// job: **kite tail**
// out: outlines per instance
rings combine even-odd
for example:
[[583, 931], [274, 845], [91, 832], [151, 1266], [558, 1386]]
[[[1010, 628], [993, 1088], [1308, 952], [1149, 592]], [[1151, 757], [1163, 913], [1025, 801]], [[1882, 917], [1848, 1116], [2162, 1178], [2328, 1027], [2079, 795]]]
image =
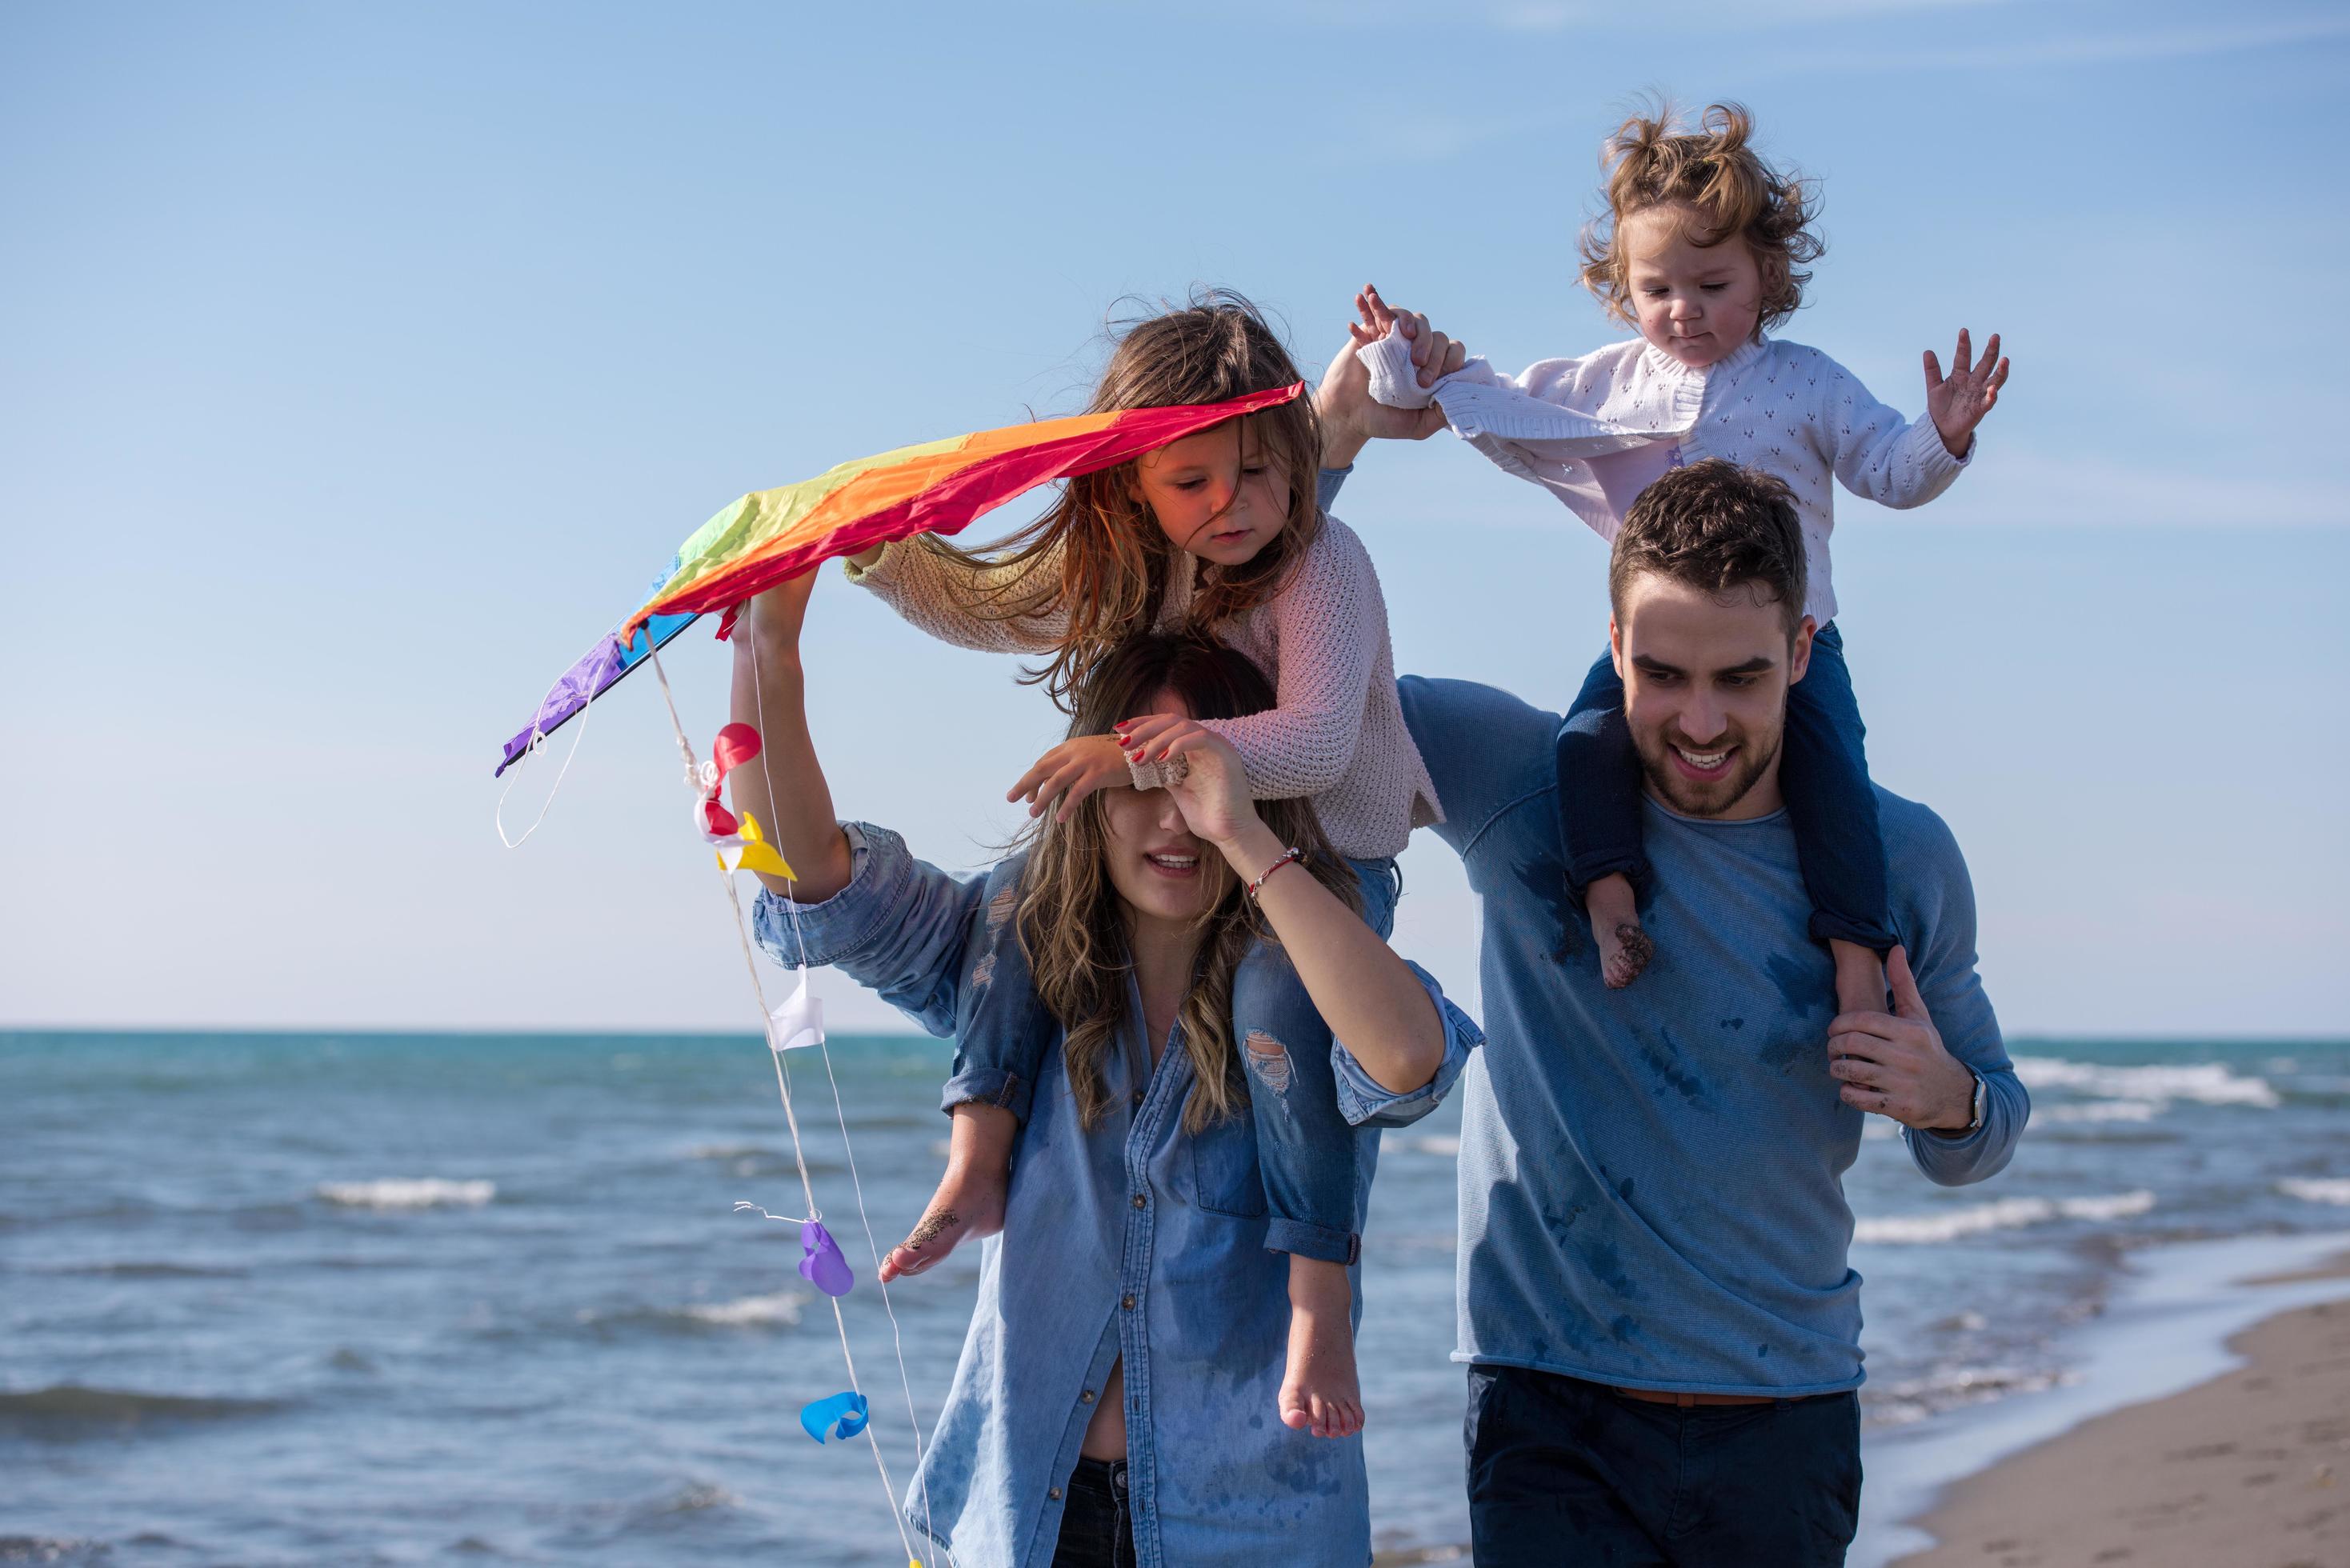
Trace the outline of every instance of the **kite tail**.
[[[713, 861], [727, 900], [730, 918], [743, 952], [762, 1023], [763, 1036], [766, 1036], [771, 1017], [755, 954], [745, 925], [742, 906], [731, 875], [721, 863]], [[813, 1189], [782, 1051], [771, 1049], [781, 1103], [791, 1137], [795, 1165], [810, 1218], [820, 1218], [821, 1213]], [[685, 767], [688, 787], [699, 797], [702, 792], [702, 769], [685, 730], [655, 646], [648, 655], [659, 683]], [[919, 1568], [920, 1562], [879, 1440], [869, 1442], [895, 1526], [911, 1568]], [[838, 1299], [828, 1295], [851, 1391], [864, 1395]], [[914, 1438], [918, 1476], [921, 1436], [914, 1407], [894, 1310], [889, 1313], [898, 1365]], [[860, 1185], [857, 1186], [857, 1204], [871, 1249], [874, 1244]], [[848, 1140], [836, 1080], [832, 1085], [846, 1149]], [[926, 1480], [924, 1486], [925, 1535], [931, 1532]], [[852, 1151], [849, 1158], [853, 1181], [855, 1168]], [[887, 1308], [887, 1284], [880, 1286]], [[764, 773], [764, 745], [761, 749], [762, 768]], [[804, 943], [801, 950], [802, 968], [806, 968]], [[792, 907], [796, 935], [796, 906]], [[828, 1078], [831, 1073], [827, 1051], [827, 1063]], [[876, 1279], [879, 1274], [877, 1247]], [[768, 798], [774, 798], [771, 783]]]

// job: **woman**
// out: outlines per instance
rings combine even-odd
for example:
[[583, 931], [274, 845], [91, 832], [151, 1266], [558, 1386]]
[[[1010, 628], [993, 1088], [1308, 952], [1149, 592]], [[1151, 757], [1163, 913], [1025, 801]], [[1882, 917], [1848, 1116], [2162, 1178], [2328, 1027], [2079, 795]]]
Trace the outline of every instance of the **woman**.
[[[1017, 1140], [1000, 1235], [989, 1241], [973, 1323], [908, 1512], [965, 1563], [1044, 1568], [1150, 1564], [1367, 1563], [1370, 1539], [1360, 1438], [1318, 1439], [1268, 1415], [1284, 1369], [1286, 1264], [1263, 1248], [1264, 1203], [1229, 1013], [1232, 972], [1261, 935], [1277, 938], [1341, 1047], [1336, 1063], [1348, 1117], [1366, 1126], [1408, 1122], [1432, 1106], [1480, 1036], [1430, 981], [1393, 954], [1336, 891], [1352, 884], [1301, 802], [1252, 803], [1231, 748], [1196, 722], [1263, 711], [1274, 694], [1247, 658], [1213, 643], [1149, 636], [1119, 645], [1082, 682], [1070, 732], [1097, 735], [1139, 713], [1168, 714], [1188, 775], [1167, 790], [1103, 789], [982, 877], [962, 883], [912, 857], [894, 833], [838, 824], [806, 724], [799, 634], [810, 586], [804, 577], [757, 599], [736, 629], [733, 716], [762, 731], [764, 763], [734, 771], [736, 806], [760, 818], [800, 880], [769, 880], [755, 918], [761, 941], [787, 962], [833, 963], [941, 1035], [951, 1032], [960, 998], [988, 982], [1000, 944], [1024, 940], [1039, 992], [1061, 1024]], [[957, 1147], [973, 1118], [1003, 1116], [994, 1106], [957, 1106]]]

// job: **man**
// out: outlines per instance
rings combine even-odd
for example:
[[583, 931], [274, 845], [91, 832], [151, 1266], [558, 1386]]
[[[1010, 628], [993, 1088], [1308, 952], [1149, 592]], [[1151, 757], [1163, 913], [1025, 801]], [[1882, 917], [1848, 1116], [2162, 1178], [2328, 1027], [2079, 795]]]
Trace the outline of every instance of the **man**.
[[1897, 1120], [1919, 1170], [1944, 1186], [1982, 1180], [2005, 1166], [2029, 1112], [1975, 971], [1975, 912], [1967, 870], [1950, 833], [1927, 807], [1877, 791], [1901, 947], [1890, 956], [1891, 1011], [1835, 1016], [1832, 959], [1805, 932], [1810, 906], [1779, 794], [1780, 750], [1788, 688], [1804, 674], [1814, 627], [1804, 615], [1804, 550], [1794, 509], [1778, 480], [1716, 460], [1669, 472], [1639, 496], [1612, 546], [1610, 639], [1645, 776], [1645, 842], [1655, 870], [1647, 922], [1663, 956], [1636, 989], [1610, 991], [1565, 889], [1555, 794], [1598, 783], [1557, 776], [1558, 717], [1482, 684], [1410, 677], [1400, 682], [1407, 720], [1444, 806], [1440, 836], [1460, 854], [1483, 906], [1482, 973], [1488, 1044], [1466, 1069], [1460, 1175], [1459, 1358], [1471, 1364], [1466, 1435], [1475, 1562], [1484, 1565], [1655, 1564], [1749, 1568], [1841, 1563], [1854, 1531], [1858, 1492], [1859, 1280], [1846, 1261], [1853, 1223], [1838, 1179], [1856, 1156], [1865, 1113]]

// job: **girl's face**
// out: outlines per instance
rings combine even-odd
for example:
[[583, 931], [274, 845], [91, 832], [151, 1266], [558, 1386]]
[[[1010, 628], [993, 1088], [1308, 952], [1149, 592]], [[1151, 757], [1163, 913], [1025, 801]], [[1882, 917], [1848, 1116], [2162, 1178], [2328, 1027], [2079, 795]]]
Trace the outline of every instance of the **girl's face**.
[[1687, 368], [1700, 369], [1722, 359], [1753, 337], [1764, 288], [1761, 268], [1751, 248], [1736, 239], [1705, 247], [1690, 237], [1704, 237], [1696, 210], [1680, 203], [1662, 203], [1641, 210], [1618, 223], [1617, 238], [1627, 260], [1627, 278], [1641, 335], [1646, 341]]
[[1246, 564], [1276, 537], [1286, 524], [1292, 499], [1290, 483], [1267, 461], [1253, 421], [1244, 418], [1175, 441], [1136, 460], [1134, 488], [1170, 540], [1180, 548], [1222, 566]]
[[[1115, 890], [1135, 918], [1187, 925], [1198, 919], [1222, 894], [1225, 871], [1221, 857], [1190, 830], [1170, 790], [1137, 790], [1128, 784], [1105, 787], [1100, 793], [1109, 877]], [[1189, 717], [1188, 706], [1173, 691], [1163, 689], [1153, 696], [1147, 711]]]

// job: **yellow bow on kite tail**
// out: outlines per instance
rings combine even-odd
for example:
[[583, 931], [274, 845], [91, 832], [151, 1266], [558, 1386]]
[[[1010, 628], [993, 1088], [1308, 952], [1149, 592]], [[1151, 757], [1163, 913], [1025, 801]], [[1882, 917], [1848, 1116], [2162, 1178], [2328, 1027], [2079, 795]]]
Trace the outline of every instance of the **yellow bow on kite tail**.
[[747, 812], [739, 813], [739, 832], [730, 842], [721, 845], [716, 853], [717, 863], [726, 871], [746, 870], [795, 881], [795, 873], [780, 854], [765, 841], [754, 817]]

